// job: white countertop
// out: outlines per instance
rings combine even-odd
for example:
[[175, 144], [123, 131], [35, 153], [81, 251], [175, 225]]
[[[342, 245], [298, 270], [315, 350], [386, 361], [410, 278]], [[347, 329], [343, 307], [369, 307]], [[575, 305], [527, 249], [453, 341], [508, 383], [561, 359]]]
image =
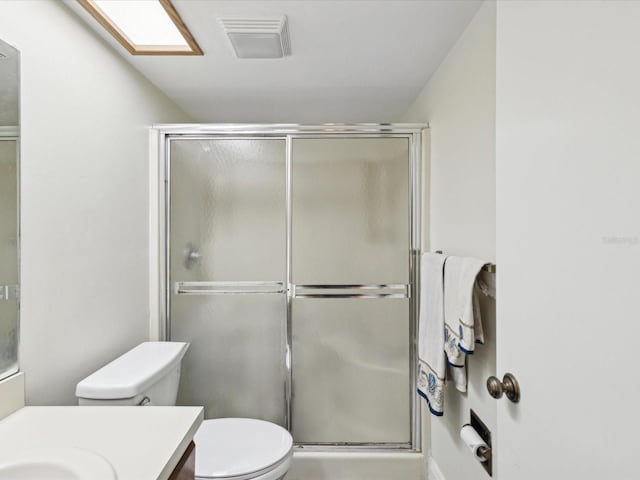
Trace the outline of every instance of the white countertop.
[[11, 458], [12, 453], [29, 448], [52, 447], [74, 447], [92, 451], [101, 455], [113, 465], [119, 480], [167, 480], [183, 454], [203, 420], [203, 411], [202, 407], [71, 406], [67, 407], [24, 407], [0, 421], [0, 460]]

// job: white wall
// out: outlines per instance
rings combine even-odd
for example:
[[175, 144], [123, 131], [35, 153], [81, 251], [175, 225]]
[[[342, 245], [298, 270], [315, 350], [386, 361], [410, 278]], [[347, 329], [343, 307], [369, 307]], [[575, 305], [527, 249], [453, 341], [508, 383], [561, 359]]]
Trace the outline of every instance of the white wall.
[[579, 478], [586, 480], [639, 478], [637, 401], [640, 396], [635, 341], [639, 334], [638, 305], [640, 286], [640, 138], [638, 126], [640, 97], [640, 2], [592, 1], [562, 1], [546, 2], [510, 1], [497, 4], [497, 189], [499, 285], [498, 371], [512, 370], [522, 386], [522, 400], [516, 407], [502, 400], [498, 408], [500, 436], [499, 479]]
[[22, 303], [20, 358], [22, 370], [27, 373], [27, 403], [32, 404], [73, 404], [75, 382], [105, 362], [148, 337], [148, 126], [155, 122], [187, 122], [185, 114], [122, 59], [59, 2], [41, 1], [0, 1], [0, 30], [3, 40], [20, 49], [22, 68]]
[[[442, 250], [449, 254], [471, 256], [495, 261], [495, 224], [495, 40], [496, 10], [494, 2], [487, 2], [481, 8], [447, 57], [401, 120], [408, 121], [429, 122], [431, 139], [430, 164], [430, 237], [425, 249]], [[446, 479], [452, 480], [463, 479], [467, 480], [489, 478], [459, 439], [459, 431], [462, 425], [469, 422], [469, 408], [474, 409], [491, 430], [496, 434], [496, 402], [486, 394], [485, 382], [487, 377], [495, 374], [495, 301], [482, 298], [483, 317], [487, 341], [469, 361], [469, 393], [462, 395], [449, 384], [445, 396], [445, 416], [440, 418], [431, 417], [431, 455]]]

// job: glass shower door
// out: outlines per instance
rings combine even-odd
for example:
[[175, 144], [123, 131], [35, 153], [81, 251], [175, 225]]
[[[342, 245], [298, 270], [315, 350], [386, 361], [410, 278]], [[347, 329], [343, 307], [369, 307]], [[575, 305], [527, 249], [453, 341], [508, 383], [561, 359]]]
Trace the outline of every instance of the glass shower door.
[[356, 138], [294, 138], [292, 146], [292, 235], [291, 271], [292, 293], [292, 366], [293, 373], [292, 430], [295, 441], [300, 444], [393, 444], [406, 446], [411, 443], [410, 310], [409, 142], [406, 137]]
[[184, 359], [178, 403], [184, 405], [204, 405], [206, 418], [231, 417], [251, 417], [286, 425], [285, 365], [286, 333], [286, 168], [285, 140], [276, 138], [196, 139], [170, 139], [169, 155], [169, 295], [170, 339], [192, 343]]

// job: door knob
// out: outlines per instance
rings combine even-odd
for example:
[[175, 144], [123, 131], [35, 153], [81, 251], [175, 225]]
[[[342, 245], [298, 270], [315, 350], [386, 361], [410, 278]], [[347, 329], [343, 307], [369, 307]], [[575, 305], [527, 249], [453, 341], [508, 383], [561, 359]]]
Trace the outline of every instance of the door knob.
[[501, 382], [496, 376], [492, 376], [487, 379], [487, 390], [492, 397], [497, 399], [501, 398], [504, 393], [511, 402], [517, 403], [520, 398], [520, 390], [519, 385], [514, 375], [510, 373], [505, 373]]

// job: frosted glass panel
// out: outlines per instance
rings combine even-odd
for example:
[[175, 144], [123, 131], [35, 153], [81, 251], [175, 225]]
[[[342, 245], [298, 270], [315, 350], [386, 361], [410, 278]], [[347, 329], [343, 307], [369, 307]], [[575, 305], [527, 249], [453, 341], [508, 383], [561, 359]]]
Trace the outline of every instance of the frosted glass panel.
[[286, 300], [284, 294], [263, 295], [174, 296], [172, 303], [172, 340], [192, 343], [184, 359], [178, 401], [179, 405], [204, 405], [206, 418], [241, 417], [264, 419], [284, 426], [285, 399], [284, 394], [284, 334], [283, 323], [286, 311]]
[[408, 283], [409, 242], [409, 142], [407, 138], [330, 138], [326, 139], [293, 139], [293, 209], [293, 235], [292, 256], [293, 280], [295, 284], [375, 283]]
[[[253, 140], [171, 140], [170, 189], [171, 213], [170, 231], [171, 251], [171, 273], [174, 281], [284, 281], [286, 264], [285, 197], [286, 188], [285, 159], [285, 141], [277, 139]], [[200, 256], [190, 264], [184, 264], [190, 251]]]
[[410, 443], [409, 318], [409, 299], [382, 300], [294, 299], [293, 304], [293, 408], [292, 415], [294, 440], [303, 443]]
[[[0, 297], [0, 378], [18, 369], [17, 357], [18, 347], [18, 303], [15, 297], [15, 286], [18, 282], [18, 255], [17, 251], [18, 239], [17, 154], [17, 142], [13, 140], [0, 140], [0, 285], [2, 289]], [[5, 290], [4, 286], [10, 286], [9, 290]], [[6, 292], [9, 298], [4, 299]]]
[[[170, 285], [188, 281], [191, 290], [198, 289], [197, 282], [225, 282], [224, 291], [234, 290], [234, 282], [282, 282], [286, 281], [285, 162], [285, 141], [280, 139], [194, 140], [171, 140], [170, 154]], [[178, 401], [185, 405], [204, 405], [206, 418], [239, 416], [264, 419], [283, 425], [286, 411], [284, 401], [286, 302], [284, 294], [252, 294], [177, 295], [173, 289], [170, 304], [171, 340], [192, 342], [185, 358]], [[238, 285], [239, 291], [247, 287]]]

